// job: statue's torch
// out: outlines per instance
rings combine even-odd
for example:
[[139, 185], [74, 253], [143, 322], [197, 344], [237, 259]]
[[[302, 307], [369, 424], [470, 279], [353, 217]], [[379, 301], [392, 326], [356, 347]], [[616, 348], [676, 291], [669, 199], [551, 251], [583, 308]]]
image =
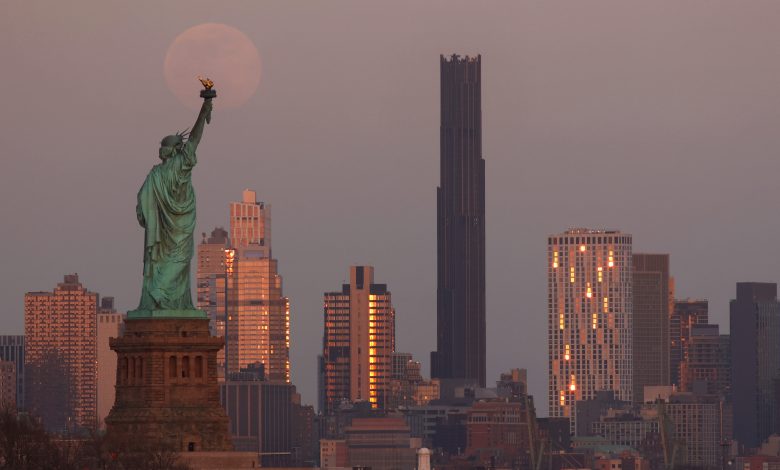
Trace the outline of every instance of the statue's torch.
[[[216, 91], [217, 90], [213, 89], [214, 83], [211, 79], [198, 76], [198, 79], [204, 87], [204, 89], [200, 91], [200, 95], [204, 100], [208, 100], [212, 99], [216, 97]], [[206, 118], [206, 122], [210, 124], [211, 115], [209, 114]]]

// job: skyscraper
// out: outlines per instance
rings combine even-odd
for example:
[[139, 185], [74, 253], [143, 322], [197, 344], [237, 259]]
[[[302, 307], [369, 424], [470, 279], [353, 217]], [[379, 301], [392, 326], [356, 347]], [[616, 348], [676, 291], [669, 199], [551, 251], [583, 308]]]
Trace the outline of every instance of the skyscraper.
[[444, 379], [463, 379], [476, 382], [483, 388], [486, 384], [485, 238], [485, 163], [482, 157], [481, 106], [481, 56], [473, 57], [440, 57], [441, 122], [440, 133], [440, 185], [437, 189], [437, 217], [438, 277], [437, 292], [437, 350], [431, 353], [432, 377]]
[[27, 407], [30, 412], [41, 417], [49, 430], [62, 431], [72, 425], [90, 428], [96, 425], [97, 399], [97, 312], [98, 294], [88, 291], [79, 281], [78, 274], [64, 275], [64, 281], [58, 284], [53, 292], [30, 292], [25, 295], [25, 371], [27, 379]]
[[708, 300], [680, 299], [674, 301], [674, 305], [672, 314], [670, 318], [670, 375], [671, 383], [679, 387], [681, 384], [680, 369], [681, 363], [685, 358], [687, 346], [690, 339], [692, 329], [694, 325], [702, 325], [708, 323]]
[[633, 398], [635, 403], [642, 403], [645, 385], [668, 385], [670, 381], [669, 364], [670, 347], [669, 330], [670, 309], [673, 299], [669, 271], [669, 254], [632, 254], [633, 274]]
[[282, 278], [278, 272], [278, 261], [272, 258], [270, 205], [257, 201], [255, 191], [243, 190], [242, 201], [230, 203], [230, 221], [231, 245], [235, 253], [228, 284], [229, 314], [227, 329], [227, 352], [228, 370], [235, 372], [259, 361], [264, 365], [266, 378], [273, 381], [290, 382], [289, 342], [289, 299], [282, 295]]
[[734, 424], [734, 438], [741, 444], [750, 448], [757, 447], [771, 434], [777, 431], [777, 405], [776, 386], [780, 369], [780, 304], [777, 299], [777, 285], [773, 283], [738, 282], [736, 299], [730, 301], [730, 323], [732, 378], [732, 393]]
[[213, 335], [226, 336], [226, 349], [218, 355], [217, 359], [223, 368], [226, 355], [228, 372], [237, 372], [255, 363], [262, 363], [268, 380], [290, 382], [289, 342], [290, 336], [289, 299], [283, 295], [282, 278], [278, 272], [278, 261], [272, 258], [270, 205], [256, 201], [256, 191], [244, 190], [240, 201], [230, 203], [230, 238], [223, 228], [216, 228], [207, 239], [205, 235], [198, 247], [198, 268], [197, 277], [198, 307], [208, 313]]
[[617, 399], [630, 402], [632, 395], [632, 255], [632, 235], [614, 231], [576, 228], [548, 237], [548, 323], [549, 379], [548, 396], [550, 417], [570, 417], [572, 430], [576, 429], [574, 403], [594, 398], [598, 391], [614, 391]]
[[234, 248], [250, 247], [256, 252], [262, 253], [262, 256], [271, 257], [271, 210], [270, 205], [257, 201], [256, 192], [252, 190], [246, 189], [242, 193], [242, 201], [230, 202], [230, 239]]
[[373, 408], [384, 408], [387, 398], [392, 371], [392, 354], [395, 349], [395, 311], [392, 306], [391, 295], [385, 284], [374, 284], [374, 268], [370, 266], [351, 266], [350, 271], [350, 283], [342, 285], [342, 291], [324, 293], [324, 325], [322, 370], [323, 380], [320, 402], [326, 412], [341, 400], [370, 402]]

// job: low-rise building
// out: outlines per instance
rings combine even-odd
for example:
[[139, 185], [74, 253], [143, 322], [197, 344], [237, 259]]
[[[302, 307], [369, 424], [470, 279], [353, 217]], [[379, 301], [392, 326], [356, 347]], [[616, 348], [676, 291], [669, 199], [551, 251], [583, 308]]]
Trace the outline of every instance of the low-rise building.
[[466, 454], [471, 458], [484, 465], [503, 465], [512, 467], [526, 467], [530, 465], [530, 437], [529, 426], [531, 417], [526, 400], [511, 399], [497, 400], [476, 402], [468, 413], [467, 436], [467, 445]]
[[220, 400], [230, 420], [229, 430], [236, 451], [257, 452], [261, 454], [262, 466], [290, 466], [292, 461], [293, 447], [293, 404], [296, 388], [291, 384], [279, 381], [273, 382], [262, 380], [261, 367], [243, 369], [238, 373], [232, 373], [225, 382], [220, 385]]
[[346, 440], [340, 439], [322, 439], [320, 442], [320, 468], [324, 469], [339, 468], [344, 468], [348, 466], [349, 462]]
[[615, 410], [609, 410], [600, 420], [592, 423], [592, 434], [600, 436], [604, 438], [612, 445], [617, 445], [629, 447], [635, 449], [640, 449], [647, 440], [649, 434], [659, 434], [659, 424], [656, 414], [650, 415], [647, 413], [640, 414]]
[[349, 467], [369, 467], [373, 470], [413, 469], [417, 461], [416, 451], [421, 447], [421, 439], [411, 437], [409, 428], [403, 418], [383, 417], [385, 418], [356, 418], [346, 430], [346, 442], [349, 459]]

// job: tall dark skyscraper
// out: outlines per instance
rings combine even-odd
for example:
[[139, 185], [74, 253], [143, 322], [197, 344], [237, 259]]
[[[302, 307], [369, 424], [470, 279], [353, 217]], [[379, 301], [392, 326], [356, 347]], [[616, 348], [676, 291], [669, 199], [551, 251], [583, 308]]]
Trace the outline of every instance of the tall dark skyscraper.
[[432, 376], [441, 379], [464, 379], [477, 382], [484, 387], [486, 382], [485, 248], [485, 163], [482, 157], [481, 106], [481, 56], [473, 57], [440, 57], [441, 89], [440, 165], [440, 185], [437, 191], [437, 234], [438, 256], [437, 313], [437, 350], [431, 353]]
[[633, 342], [633, 399], [635, 403], [643, 403], [644, 386], [670, 385], [670, 329], [669, 325], [670, 315], [670, 307], [673, 301], [673, 295], [669, 271], [669, 254], [646, 254], [634, 253], [632, 257], [633, 305], [632, 330]]
[[750, 448], [757, 447], [771, 434], [778, 431], [777, 416], [778, 412], [777, 395], [778, 371], [780, 371], [780, 304], [777, 299], [777, 283], [737, 283], [737, 298], [730, 303], [730, 320], [734, 438], [742, 445]]

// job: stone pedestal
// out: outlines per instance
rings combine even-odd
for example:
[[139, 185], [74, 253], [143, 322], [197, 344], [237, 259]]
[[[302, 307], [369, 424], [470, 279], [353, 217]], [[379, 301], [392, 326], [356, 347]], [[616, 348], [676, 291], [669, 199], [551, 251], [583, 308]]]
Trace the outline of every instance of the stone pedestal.
[[110, 339], [110, 347], [118, 354], [115, 404], [105, 421], [109, 433], [168, 443], [174, 449], [182, 452], [195, 451], [225, 451], [233, 450], [228, 428], [228, 418], [220, 404], [216, 357], [224, 342], [222, 338], [209, 336], [208, 319], [188, 318], [128, 318], [125, 322], [125, 330], [122, 337]]

